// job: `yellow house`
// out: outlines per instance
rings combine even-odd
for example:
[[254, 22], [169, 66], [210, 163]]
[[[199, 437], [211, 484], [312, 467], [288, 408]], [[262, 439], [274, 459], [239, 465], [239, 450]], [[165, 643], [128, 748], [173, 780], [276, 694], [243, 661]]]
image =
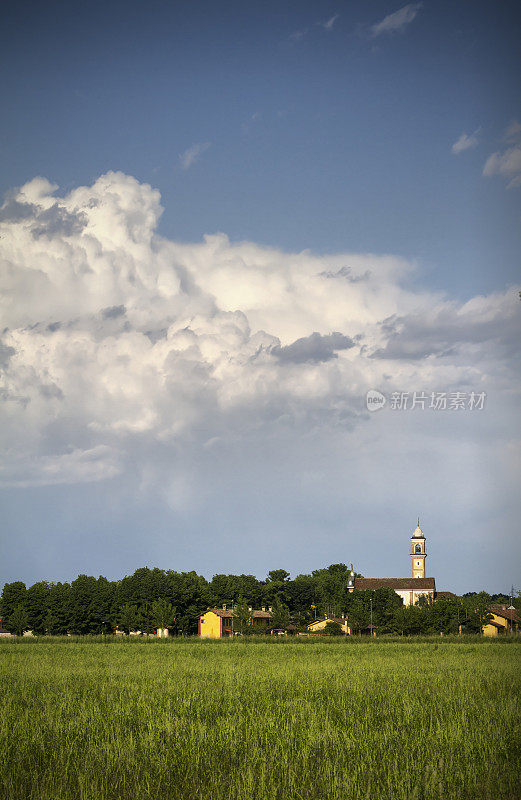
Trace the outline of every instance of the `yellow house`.
[[[222, 608], [211, 608], [199, 617], [199, 636], [202, 638], [220, 638], [232, 636], [234, 632], [233, 621], [235, 615], [232, 609], [228, 609], [225, 604]], [[255, 628], [264, 628], [269, 622], [271, 618], [271, 612], [263, 608], [262, 610], [251, 610], [250, 624]]]
[[482, 628], [483, 635], [493, 637], [503, 633], [517, 633], [519, 629], [520, 618], [516, 610], [503, 605], [492, 605], [488, 608], [493, 619]]
[[348, 635], [351, 635], [352, 631], [346, 618], [324, 617], [315, 620], [307, 625], [307, 630], [311, 633], [319, 633], [325, 628], [328, 622], [335, 622], [341, 625], [343, 632]]

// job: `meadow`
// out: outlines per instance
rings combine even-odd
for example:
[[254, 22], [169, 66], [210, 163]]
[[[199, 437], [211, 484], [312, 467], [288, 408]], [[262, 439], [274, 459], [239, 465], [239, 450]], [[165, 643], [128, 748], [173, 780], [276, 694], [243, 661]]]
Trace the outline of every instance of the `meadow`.
[[521, 642], [503, 640], [359, 641], [278, 641], [121, 640], [103, 639], [0, 641], [0, 795], [9, 799], [95, 800], [136, 798], [140, 800], [353, 800], [517, 800], [521, 797], [520, 696], [521, 672]]

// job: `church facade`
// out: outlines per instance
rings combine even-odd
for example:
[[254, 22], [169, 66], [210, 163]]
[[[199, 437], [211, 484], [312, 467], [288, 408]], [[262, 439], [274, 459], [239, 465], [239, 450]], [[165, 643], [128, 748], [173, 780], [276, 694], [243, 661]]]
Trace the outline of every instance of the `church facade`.
[[413, 605], [423, 596], [432, 601], [436, 598], [436, 587], [434, 578], [425, 576], [426, 540], [418, 520], [418, 524], [411, 537], [412, 576], [408, 578], [356, 578], [352, 564], [348, 582], [349, 593], [356, 590], [373, 590], [386, 587], [394, 590], [402, 599], [405, 606]]

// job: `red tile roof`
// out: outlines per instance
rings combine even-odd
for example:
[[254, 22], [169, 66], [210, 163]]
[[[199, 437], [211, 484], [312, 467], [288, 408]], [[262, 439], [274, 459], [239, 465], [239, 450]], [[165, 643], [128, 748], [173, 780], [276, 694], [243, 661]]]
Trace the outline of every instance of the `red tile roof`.
[[[221, 608], [208, 608], [205, 613], [212, 612], [218, 616], [225, 618], [230, 618], [236, 616], [234, 612], [230, 609], [224, 610]], [[254, 610], [250, 615], [255, 619], [264, 619], [268, 620], [271, 619], [271, 613], [266, 611], [258, 610]]]

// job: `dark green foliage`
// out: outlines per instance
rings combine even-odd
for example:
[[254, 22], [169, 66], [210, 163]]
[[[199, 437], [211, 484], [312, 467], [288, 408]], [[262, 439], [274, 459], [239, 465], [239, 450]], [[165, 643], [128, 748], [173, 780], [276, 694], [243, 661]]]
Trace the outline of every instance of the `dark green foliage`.
[[13, 633], [17, 635], [22, 635], [24, 631], [29, 628], [28, 621], [28, 615], [24, 608], [20, 603], [14, 607], [7, 619], [8, 628]]
[[240, 597], [233, 607], [234, 619], [233, 618], [234, 631], [243, 634], [251, 632], [252, 628], [251, 621], [251, 612], [247, 602], [244, 598]]
[[172, 626], [175, 620], [175, 610], [169, 601], [161, 598], [152, 603], [151, 610], [152, 621], [153, 621], [155, 628], [168, 628]]
[[19, 606], [25, 609], [25, 600], [27, 592], [25, 584], [19, 581], [4, 584], [2, 596], [0, 602], [0, 606], [3, 623], [7, 630], [12, 632], [9, 621], [15, 609]]
[[[499, 594], [469, 593], [461, 598], [443, 596], [434, 603], [422, 598], [415, 608], [403, 607], [401, 598], [389, 588], [348, 593], [347, 586], [349, 568], [344, 564], [335, 564], [292, 579], [286, 569], [271, 570], [264, 582], [249, 574], [233, 575], [216, 574], [209, 582], [195, 571], [181, 572], [144, 567], [116, 582], [81, 574], [70, 584], [39, 581], [28, 588], [20, 581], [5, 584], [0, 601], [0, 610], [4, 626], [11, 630], [9, 621], [16, 606], [21, 606], [27, 616], [27, 627], [39, 635], [87, 634], [94, 635], [111, 633], [117, 627], [126, 632], [138, 630], [151, 634], [159, 627], [169, 627], [175, 634], [192, 635], [197, 633], [199, 615], [208, 608], [225, 604], [239, 608], [271, 606], [273, 618], [267, 627], [285, 628], [290, 622], [302, 630], [315, 617], [347, 615], [354, 633], [367, 632], [372, 618], [378, 637], [385, 634], [414, 635], [440, 633], [457, 633], [460, 625], [465, 633], [479, 633], [490, 617], [488, 607], [491, 602], [509, 602], [509, 597]], [[521, 599], [516, 597], [513, 605], [521, 607]], [[245, 632], [249, 631], [248, 624], [240, 622]]]
[[324, 629], [320, 632], [324, 635], [331, 636], [340, 636], [344, 635], [341, 624], [335, 621], [330, 621], [326, 623]]
[[289, 608], [276, 596], [272, 608], [272, 615], [270, 623], [270, 627], [274, 629], [285, 629], [291, 620]]

